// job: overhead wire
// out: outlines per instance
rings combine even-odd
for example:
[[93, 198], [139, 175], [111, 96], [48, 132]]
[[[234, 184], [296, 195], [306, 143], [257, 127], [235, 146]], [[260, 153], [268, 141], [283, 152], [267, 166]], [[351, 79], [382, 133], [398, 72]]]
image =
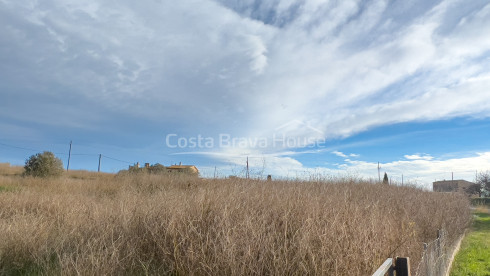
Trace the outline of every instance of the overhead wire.
[[30, 148], [20, 147], [7, 144], [3, 143], [0, 142], [0, 145], [7, 147], [19, 149], [30, 151], [38, 151], [40, 150]]
[[[0, 142], [0, 145], [3, 146], [11, 148], [24, 150], [28, 151], [39, 152], [43, 152], [43, 150], [36, 149], [24, 147], [17, 146]], [[133, 164], [135, 162], [131, 162], [112, 157], [106, 155], [100, 154], [104, 157], [111, 160], [129, 164]], [[71, 153], [72, 156], [99, 156], [99, 154], [89, 153]], [[53, 151], [54, 154], [61, 155], [69, 155], [68, 153], [54, 152]]]
[[104, 157], [112, 160], [121, 162], [129, 164], [133, 164], [135, 162], [131, 162], [122, 160], [116, 158], [110, 157], [106, 155], [101, 155]]

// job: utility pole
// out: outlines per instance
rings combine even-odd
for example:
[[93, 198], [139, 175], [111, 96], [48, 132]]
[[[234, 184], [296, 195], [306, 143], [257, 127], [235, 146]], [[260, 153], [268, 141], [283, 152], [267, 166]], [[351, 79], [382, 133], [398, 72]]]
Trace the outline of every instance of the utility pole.
[[404, 177], [402, 173], [402, 187], [404, 184]]
[[214, 176], [215, 180], [216, 178], [216, 174], [217, 172], [216, 171], [217, 169], [215, 165]]
[[248, 157], [247, 155], [246, 168], [246, 179], [249, 179], [249, 164]]
[[381, 182], [380, 173], [380, 165], [378, 161], [378, 174], [379, 182]]
[[98, 170], [98, 172], [100, 172], [101, 164], [101, 162], [102, 154], [99, 154]]
[[454, 180], [454, 173], [452, 171], [452, 183]]
[[71, 155], [72, 145], [72, 141], [70, 141], [69, 153], [67, 165], [67, 171], [69, 170]]

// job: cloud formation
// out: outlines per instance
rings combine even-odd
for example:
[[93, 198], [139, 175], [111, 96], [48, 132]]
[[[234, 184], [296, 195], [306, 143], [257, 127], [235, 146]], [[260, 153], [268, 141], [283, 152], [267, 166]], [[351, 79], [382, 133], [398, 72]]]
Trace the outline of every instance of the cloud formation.
[[404, 157], [409, 160], [427, 160], [429, 161], [435, 158], [431, 157], [433, 156], [427, 155], [423, 155], [415, 154], [413, 155], [405, 155]]
[[[224, 132], [243, 137], [269, 137], [281, 126], [290, 122], [303, 122], [287, 130], [296, 136], [333, 139], [346, 137], [380, 126], [406, 122], [432, 121], [458, 117], [488, 118], [490, 111], [490, 4], [486, 1], [441, 0], [427, 1], [348, 0], [344, 1], [313, 0], [213, 1], [122, 1], [24, 0], [18, 1], [0, 0], [0, 87], [3, 99], [0, 103], [0, 114], [4, 125], [19, 125], [13, 131], [29, 124], [59, 128], [71, 127], [103, 133], [109, 129], [120, 133], [137, 131], [120, 122], [129, 118], [138, 122], [133, 124], [146, 129], [161, 128], [165, 133], [174, 132], [215, 135]], [[268, 162], [300, 165], [290, 156], [280, 155]], [[412, 162], [434, 161], [425, 156], [405, 156]], [[350, 166], [363, 164], [351, 160]]]
[[[68, 93], [89, 102], [97, 101], [110, 110], [129, 112], [148, 118], [180, 117], [185, 122], [208, 120], [214, 126], [220, 123], [233, 130], [239, 121], [247, 134], [278, 126], [293, 119], [305, 121], [333, 137], [350, 135], [374, 126], [417, 120], [431, 120], [459, 116], [483, 116], [490, 108], [488, 51], [490, 47], [490, 5], [484, 1], [473, 1], [469, 5], [464, 1], [419, 1], [405, 5], [383, 1], [314, 1], [310, 0], [268, 1], [202, 1], [196, 2], [146, 1], [136, 4], [129, 1], [83, 2], [54, 0], [46, 1], [4, 1], [0, 3], [3, 47], [0, 53], [2, 60], [3, 90], [19, 89], [30, 96], [59, 98]], [[21, 100], [10, 94], [14, 101]], [[6, 106], [3, 113], [10, 113]]]
[[[432, 189], [432, 181], [449, 180], [454, 176], [454, 179], [465, 179], [474, 182], [477, 172], [487, 171], [490, 166], [490, 152], [483, 152], [464, 157], [446, 158], [435, 159], [431, 157], [419, 158], [406, 158], [409, 160], [397, 160], [390, 162], [380, 163], [381, 178], [386, 171], [391, 180], [398, 185], [402, 184], [411, 184], [428, 189]], [[253, 155], [249, 156], [249, 163], [253, 176], [265, 177], [264, 173], [277, 176], [307, 179], [318, 177], [328, 177], [332, 176], [347, 177], [359, 177], [365, 179], [377, 180], [378, 170], [378, 163], [362, 160], [353, 160], [346, 158], [344, 163], [340, 164], [336, 164], [332, 167], [320, 166], [306, 166], [290, 156], [278, 155], [270, 154], [272, 155]], [[235, 174], [241, 176], [245, 176], [245, 164], [246, 156], [240, 156], [235, 154], [231, 154], [225, 157], [221, 156], [229, 164], [225, 166], [220, 166], [218, 170], [225, 176], [231, 174]], [[203, 168], [203, 174], [209, 176], [215, 168]]]

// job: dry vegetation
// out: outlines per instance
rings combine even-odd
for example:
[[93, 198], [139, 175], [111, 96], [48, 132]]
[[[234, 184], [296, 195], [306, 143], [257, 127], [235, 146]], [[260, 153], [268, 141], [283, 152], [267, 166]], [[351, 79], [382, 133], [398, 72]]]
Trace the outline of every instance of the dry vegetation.
[[24, 171], [23, 167], [19, 166], [12, 166], [8, 163], [0, 163], [0, 175], [6, 176], [13, 175], [21, 175]]
[[83, 172], [73, 172], [57, 180], [26, 178], [15, 176], [0, 176], [0, 224], [0, 274], [70, 274], [95, 275], [110, 274], [237, 275], [369, 275], [389, 256], [410, 256], [413, 267], [417, 267], [422, 251], [423, 243], [435, 239], [437, 229], [446, 228], [452, 238], [458, 236], [469, 223], [469, 204], [466, 198], [456, 195], [426, 192], [414, 188], [386, 186], [349, 180], [312, 182], [284, 181], [208, 180], [186, 177], [164, 177], [155, 175], [121, 176]]

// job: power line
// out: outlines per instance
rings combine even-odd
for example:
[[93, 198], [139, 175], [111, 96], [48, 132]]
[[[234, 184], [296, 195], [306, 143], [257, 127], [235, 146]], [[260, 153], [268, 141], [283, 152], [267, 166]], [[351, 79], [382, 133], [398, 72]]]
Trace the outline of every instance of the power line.
[[75, 156], [97, 156], [100, 154], [89, 154], [77, 153], [73, 153], [70, 155]]
[[7, 147], [19, 149], [23, 150], [32, 151], [40, 151], [35, 149], [30, 148], [20, 147], [7, 144], [1, 143], [0, 144], [1, 145]]
[[[99, 157], [103, 156], [109, 159], [120, 162], [129, 164], [133, 164], [133, 162], [131, 162], [123, 160], [108, 156], [100, 154], [82, 153], [71, 153], [71, 156], [95, 156]], [[0, 142], [0, 145], [6, 147], [23, 150], [35, 152], [44, 152], [44, 150], [34, 149], [33, 148], [21, 147]], [[70, 157], [70, 153], [53, 152], [54, 154], [59, 155], [69, 155]]]
[[[47, 151], [38, 149], [29, 148], [17, 146], [12, 145], [3, 143], [0, 142], [0, 145], [11, 148], [24, 150], [28, 151], [41, 152]], [[98, 154], [94, 154], [78, 153], [73, 153], [70, 155], [74, 156], [98, 156]], [[59, 155], [69, 155], [68, 153], [57, 152], [53, 152], [54, 154]]]
[[[43, 152], [47, 150], [43, 150], [37, 149], [29, 148], [17, 146], [12, 145], [3, 143], [0, 142], [0, 145], [11, 148], [24, 150], [28, 151], [39, 152]], [[54, 154], [61, 155], [67, 155], [66, 153], [54, 152], [53, 152]]]
[[104, 157], [112, 160], [121, 162], [129, 164], [133, 164], [135, 162], [131, 162], [122, 160], [116, 158], [110, 157], [106, 155], [100, 155]]

